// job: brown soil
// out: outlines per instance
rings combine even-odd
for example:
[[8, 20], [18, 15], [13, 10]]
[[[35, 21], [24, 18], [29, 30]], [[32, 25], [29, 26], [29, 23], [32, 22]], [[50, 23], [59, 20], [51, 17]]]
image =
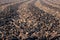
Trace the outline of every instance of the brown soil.
[[[59, 11], [60, 9], [57, 9], [57, 10], [54, 8], [51, 9], [51, 8], [48, 7], [50, 6], [46, 6], [47, 4], [51, 6], [50, 4], [51, 3], [48, 3], [44, 5], [41, 3], [41, 0], [26, 0], [26, 1], [14, 3], [12, 4], [8, 3], [10, 4], [5, 4], [0, 6], [0, 40], [60, 40], [60, 13], [59, 15], [60, 12]], [[44, 2], [44, 0], [43, 0], [43, 4]], [[58, 8], [60, 7], [55, 7]], [[59, 4], [58, 2], [57, 4]], [[54, 5], [56, 4], [52, 4]], [[55, 6], [52, 6], [53, 7]]]

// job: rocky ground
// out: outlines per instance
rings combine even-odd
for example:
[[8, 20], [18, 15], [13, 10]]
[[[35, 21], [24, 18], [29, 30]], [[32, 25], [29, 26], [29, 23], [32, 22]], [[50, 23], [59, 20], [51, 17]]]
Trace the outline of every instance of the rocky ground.
[[[59, 11], [60, 9], [55, 10], [57, 9], [54, 8], [60, 8], [58, 7], [54, 7], [53, 5], [51, 9], [49, 6], [45, 6], [48, 5], [52, 6], [47, 2], [48, 3], [44, 5], [42, 4], [43, 3], [46, 3], [44, 2], [45, 0], [26, 0], [22, 2], [12, 3], [14, 4], [8, 4], [0, 5], [0, 40], [60, 40], [60, 15], [59, 17], [60, 13], [59, 15], [60, 12]], [[53, 12], [51, 11], [53, 8]], [[42, 3], [41, 2], [41, 1], [43, 2]]]

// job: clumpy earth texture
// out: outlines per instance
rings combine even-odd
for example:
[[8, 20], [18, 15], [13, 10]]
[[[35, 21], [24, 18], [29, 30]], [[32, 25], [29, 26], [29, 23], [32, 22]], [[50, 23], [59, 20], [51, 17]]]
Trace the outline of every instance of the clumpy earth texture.
[[0, 5], [0, 40], [60, 40], [60, 0], [56, 1], [58, 0], [14, 0], [16, 1], [12, 0], [14, 1], [10, 0], [11, 1], [5, 0], [7, 1], [1, 0]]

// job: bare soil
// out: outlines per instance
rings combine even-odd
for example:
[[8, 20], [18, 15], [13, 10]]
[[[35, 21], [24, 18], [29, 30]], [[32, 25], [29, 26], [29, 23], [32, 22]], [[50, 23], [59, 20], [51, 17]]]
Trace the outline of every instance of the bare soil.
[[[54, 1], [47, 0], [49, 1], [51, 2], [48, 2], [47, 1], [45, 2], [45, 0], [24, 0], [25, 1], [20, 2], [16, 2], [12, 1], [15, 3], [10, 3], [2, 5], [0, 5], [0, 40], [60, 40], [60, 13], [59, 15], [60, 11], [59, 12], [60, 9], [58, 9], [59, 7], [54, 6], [56, 4], [51, 5], [49, 5], [53, 3], [49, 3]], [[47, 3], [46, 2], [48, 3], [44, 5], [42, 4], [43, 3]], [[55, 9], [56, 7], [57, 9], [57, 10]], [[52, 6], [52, 8], [50, 7], [51, 6]], [[43, 2], [41, 3], [41, 1]], [[58, 2], [57, 4], [59, 4]], [[47, 6], [48, 5], [50, 6]]]

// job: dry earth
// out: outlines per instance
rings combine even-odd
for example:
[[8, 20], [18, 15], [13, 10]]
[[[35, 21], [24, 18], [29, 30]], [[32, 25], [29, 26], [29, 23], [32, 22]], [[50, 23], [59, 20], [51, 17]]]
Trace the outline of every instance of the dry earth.
[[12, 0], [14, 1], [11, 0], [7, 1], [9, 0], [3, 1], [5, 0], [0, 0], [0, 40], [60, 40], [60, 0], [56, 1], [58, 0]]

